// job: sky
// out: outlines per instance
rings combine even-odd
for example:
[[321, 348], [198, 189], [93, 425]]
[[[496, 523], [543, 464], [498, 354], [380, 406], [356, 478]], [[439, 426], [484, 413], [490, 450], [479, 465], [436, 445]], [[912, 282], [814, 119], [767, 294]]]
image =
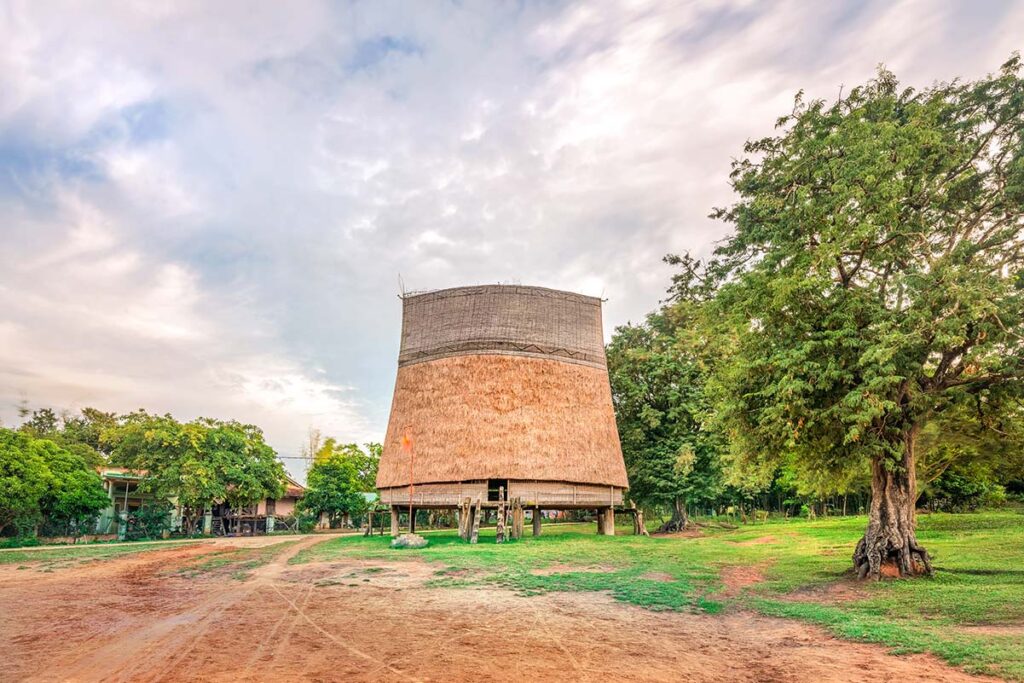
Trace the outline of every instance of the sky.
[[17, 425], [19, 405], [75, 411], [88, 405], [120, 413], [140, 408], [188, 420], [201, 415], [258, 424], [281, 455], [296, 456], [311, 426], [343, 441], [381, 440], [385, 430], [397, 365], [402, 291], [485, 283], [518, 283], [567, 289], [605, 298], [605, 331], [642, 318], [662, 300], [672, 272], [660, 259], [669, 252], [707, 256], [729, 227], [707, 218], [712, 208], [730, 203], [729, 169], [746, 140], [767, 135], [801, 89], [811, 98], [827, 98], [868, 79], [883, 62], [908, 86], [983, 76], [1024, 46], [1024, 2], [806, 2], [427, 2], [93, 2], [0, 0], [0, 423]]

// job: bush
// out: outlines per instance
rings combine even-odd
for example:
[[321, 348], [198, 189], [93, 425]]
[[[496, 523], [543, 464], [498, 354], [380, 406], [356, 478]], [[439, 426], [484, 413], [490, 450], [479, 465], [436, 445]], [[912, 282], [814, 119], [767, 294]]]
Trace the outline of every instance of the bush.
[[922, 502], [930, 509], [935, 511], [952, 512], [974, 511], [982, 507], [991, 507], [1003, 504], [1006, 500], [1006, 492], [1004, 488], [990, 480], [987, 476], [973, 472], [965, 468], [950, 468], [930, 485]]
[[144, 507], [129, 514], [127, 521], [126, 538], [132, 540], [162, 537], [165, 531], [171, 530], [171, 514], [173, 509], [170, 503], [151, 503]]

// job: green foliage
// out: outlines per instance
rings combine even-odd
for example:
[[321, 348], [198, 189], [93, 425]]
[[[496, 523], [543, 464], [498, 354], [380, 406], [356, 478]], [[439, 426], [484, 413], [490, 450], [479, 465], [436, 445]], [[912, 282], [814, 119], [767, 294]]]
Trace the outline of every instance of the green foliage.
[[715, 501], [723, 488], [720, 462], [721, 439], [706, 427], [708, 404], [705, 388], [707, 362], [699, 355], [700, 345], [691, 333], [698, 300], [677, 296], [676, 300], [648, 318], [643, 324], [618, 327], [607, 349], [609, 374], [616, 417], [630, 484], [630, 496], [643, 504], [672, 506], [676, 514], [685, 514], [685, 505]]
[[130, 540], [160, 538], [163, 534], [171, 529], [171, 519], [173, 507], [170, 503], [158, 501], [150, 501], [140, 509], [132, 511], [127, 520], [126, 538]]
[[101, 440], [101, 434], [103, 430], [116, 425], [117, 419], [115, 415], [87, 407], [77, 416], [63, 414], [59, 417], [52, 409], [44, 408], [33, 411], [28, 418], [17, 430], [32, 437], [49, 439], [82, 458], [91, 467], [96, 467], [105, 463], [106, 459]]
[[1005, 502], [1005, 489], [994, 481], [981, 463], [968, 461], [960, 463], [946, 470], [928, 486], [923, 501], [930, 509], [955, 512], [972, 511], [984, 506], [992, 507], [1000, 505]]
[[940, 84], [922, 92], [899, 88], [894, 76], [885, 70], [835, 103], [796, 101], [792, 114], [779, 119], [779, 135], [748, 143], [731, 176], [740, 201], [713, 214], [735, 226], [735, 232], [718, 251], [710, 273], [723, 282], [704, 320], [724, 358], [712, 382], [718, 416], [731, 441], [731, 458], [739, 471], [756, 474], [764, 483], [779, 463], [788, 460], [806, 472], [829, 477], [855, 478], [867, 457], [898, 464], [921, 425], [958, 406], [971, 405], [986, 416], [997, 416], [1020, 398], [1024, 371], [1024, 88], [1017, 56], [995, 75], [977, 82]]
[[12, 526], [20, 535], [32, 534], [37, 526], [44, 520], [61, 529], [61, 534], [79, 534], [109, 502], [98, 475], [81, 457], [47, 439], [34, 438], [25, 433], [0, 428], [0, 533]]
[[363, 513], [367, 505], [363, 492], [371, 490], [376, 476], [376, 466], [379, 459], [379, 449], [375, 456], [372, 447], [367, 453], [354, 444], [337, 445], [333, 439], [327, 439], [324, 446], [319, 452], [307, 478], [306, 492], [299, 504], [301, 511], [317, 516], [327, 513], [333, 525], [348, 515], [355, 516]]
[[338, 454], [355, 467], [357, 475], [359, 490], [365, 492], [374, 492], [376, 488], [376, 478], [383, 445], [373, 442], [367, 443], [362, 447], [354, 443], [340, 444], [333, 438], [327, 438], [314, 455], [314, 464], [319, 463]]
[[234, 508], [250, 506], [267, 497], [279, 497], [284, 492], [285, 472], [273, 449], [264, 442], [262, 432], [255, 426], [203, 418], [186, 423], [179, 422], [169, 415], [157, 416], [140, 411], [124, 417], [122, 423], [103, 432], [102, 441], [111, 450], [111, 462], [148, 473], [140, 486], [162, 498], [176, 497], [182, 506], [198, 515], [208, 506], [218, 501], [226, 501]]
[[7, 429], [0, 428], [0, 533], [14, 527], [22, 536], [40, 520], [39, 503], [52, 484], [53, 477], [32, 438]]
[[110, 504], [99, 475], [83, 458], [49, 440], [36, 440], [34, 445], [44, 461], [52, 477], [50, 486], [39, 502], [41, 515], [49, 524], [65, 529], [64, 533], [75, 535], [86, 533], [95, 520], [96, 515]]

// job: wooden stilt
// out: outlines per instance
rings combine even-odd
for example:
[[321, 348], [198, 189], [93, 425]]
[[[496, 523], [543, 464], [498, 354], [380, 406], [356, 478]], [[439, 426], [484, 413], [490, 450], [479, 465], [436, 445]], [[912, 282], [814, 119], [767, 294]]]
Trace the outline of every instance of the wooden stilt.
[[479, 498], [471, 509], [471, 512], [473, 517], [471, 537], [470, 538], [470, 543], [474, 544], [478, 543], [479, 532], [481, 512], [481, 506]]
[[399, 525], [399, 512], [397, 507], [393, 506], [391, 508], [391, 527], [390, 534], [392, 537], [396, 537], [400, 534]]
[[496, 525], [496, 542], [500, 544], [505, 541], [506, 507], [504, 497], [504, 487], [499, 487], [499, 495], [497, 516]]
[[539, 537], [541, 534], [541, 526], [542, 516], [541, 511], [539, 507], [535, 507], [533, 510], [532, 531], [534, 537]]
[[410, 508], [409, 519], [409, 533], [414, 534], [416, 530], [416, 511], [414, 508]]
[[469, 540], [472, 534], [473, 516], [474, 510], [472, 500], [468, 497], [463, 500], [460, 509], [460, 538], [467, 541]]
[[518, 498], [513, 502], [512, 511], [512, 533], [511, 535], [513, 539], [520, 539], [523, 531], [523, 525], [525, 513], [522, 506], [521, 502]]

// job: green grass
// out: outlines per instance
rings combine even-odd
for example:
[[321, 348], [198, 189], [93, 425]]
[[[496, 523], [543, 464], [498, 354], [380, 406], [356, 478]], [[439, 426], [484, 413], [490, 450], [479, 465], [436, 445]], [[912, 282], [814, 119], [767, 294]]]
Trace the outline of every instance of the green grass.
[[250, 548], [238, 548], [199, 558], [174, 572], [188, 578], [194, 578], [202, 576], [227, 576], [236, 580], [247, 580], [251, 575], [252, 571], [269, 563], [279, 554], [299, 542], [297, 541], [287, 541], [260, 547]]
[[[427, 534], [431, 545], [421, 550], [391, 550], [388, 537], [345, 537], [314, 545], [298, 554], [291, 562], [327, 561], [342, 556], [396, 560], [419, 558], [438, 564], [433, 586], [500, 586], [527, 596], [556, 591], [606, 591], [617, 600], [656, 610], [717, 612], [729, 608], [748, 608], [770, 615], [815, 623], [844, 638], [887, 645], [896, 653], [930, 652], [971, 671], [995, 674], [1013, 680], [1024, 680], [1024, 629], [972, 633], [969, 626], [1024, 625], [1024, 516], [1015, 510], [963, 515], [920, 515], [918, 538], [932, 553], [936, 571], [935, 578], [857, 583], [850, 576], [852, 550], [867, 521], [862, 517], [775, 521], [733, 529], [709, 528], [701, 538], [600, 537], [590, 525], [545, 526], [543, 537], [496, 545], [493, 530], [483, 531], [480, 545], [465, 545], [452, 531]], [[758, 566], [765, 580], [734, 594], [724, 595], [720, 571], [735, 566]]]
[[[43, 571], [50, 571], [75, 566], [84, 562], [105, 560], [127, 555], [165, 549], [167, 545], [155, 544], [140, 545], [130, 544], [111, 545], [101, 544], [93, 545], [56, 547], [43, 550], [15, 550], [0, 552], [0, 565], [18, 564], [20, 568], [31, 568]], [[191, 545], [190, 543], [180, 543], [176, 547]]]

